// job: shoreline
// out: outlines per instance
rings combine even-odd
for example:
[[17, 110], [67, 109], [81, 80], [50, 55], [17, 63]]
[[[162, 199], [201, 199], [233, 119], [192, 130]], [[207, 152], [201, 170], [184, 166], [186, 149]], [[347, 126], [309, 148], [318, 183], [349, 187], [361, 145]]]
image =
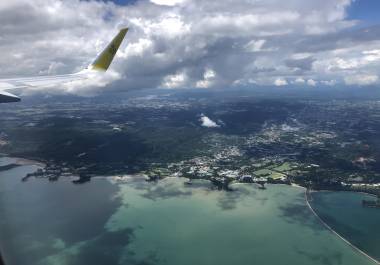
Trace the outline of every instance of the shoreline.
[[34, 165], [40, 167], [46, 167], [46, 163], [45, 163], [41, 161], [31, 159], [22, 157], [17, 157], [11, 156], [7, 154], [3, 153], [0, 153], [0, 158], [6, 158], [13, 159], [15, 160], [14, 164], [21, 166], [26, 165]]
[[[304, 192], [305, 197], [305, 201], [307, 205], [310, 210], [317, 218], [323, 226], [324, 226], [331, 232], [346, 243], [347, 244], [355, 251], [363, 255], [372, 261], [376, 264], [380, 264], [380, 261], [377, 260], [373, 257], [363, 251], [356, 246], [352, 244], [352, 243], [342, 236], [337, 232], [322, 219], [315, 211], [310, 204], [306, 188], [304, 188], [305, 190], [305, 194]], [[334, 191], [325, 190], [322, 192], [332, 192]]]
[[14, 157], [16, 160], [16, 164], [21, 165], [21, 166], [24, 165], [33, 165], [41, 167], [46, 167], [46, 164], [42, 162], [38, 161], [25, 158]]

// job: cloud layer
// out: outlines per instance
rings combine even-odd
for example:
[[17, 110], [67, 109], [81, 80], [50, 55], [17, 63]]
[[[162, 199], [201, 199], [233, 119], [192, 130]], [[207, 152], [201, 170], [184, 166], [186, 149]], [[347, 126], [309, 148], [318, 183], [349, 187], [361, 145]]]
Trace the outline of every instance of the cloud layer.
[[80, 70], [90, 64], [121, 26], [130, 26], [130, 31], [112, 67], [111, 78], [106, 76], [101, 87], [88, 84], [56, 87], [57, 91], [83, 94], [106, 90], [121, 90], [164, 87], [169, 88], [198, 88], [265, 85], [287, 86], [291, 85], [306, 86], [329, 85], [370, 85], [379, 83], [380, 51], [380, 26], [359, 29], [356, 25], [358, 21], [348, 21], [346, 11], [352, 0], [325, 0], [315, 1], [293, 0], [222, 0], [218, 1], [186, 0], [139, 0], [128, 6], [119, 6], [111, 2], [64, 0], [10, 0], [0, 2], [0, 73], [2, 77], [29, 75], [62, 74]]

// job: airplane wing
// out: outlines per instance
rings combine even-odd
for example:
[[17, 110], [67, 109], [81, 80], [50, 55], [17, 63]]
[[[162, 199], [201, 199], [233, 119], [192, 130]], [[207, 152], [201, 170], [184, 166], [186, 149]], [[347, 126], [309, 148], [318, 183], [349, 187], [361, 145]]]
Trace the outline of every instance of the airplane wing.
[[34, 87], [46, 87], [53, 86], [58, 84], [65, 83], [77, 80], [89, 78], [87, 73], [92, 72], [101, 71], [105, 72], [109, 67], [127, 32], [129, 28], [123, 28], [119, 32], [110, 43], [98, 56], [88, 69], [83, 70], [77, 73], [72, 74], [49, 76], [41, 76], [20, 78], [4, 79], [0, 79], [0, 103], [17, 102], [21, 100], [19, 97], [6, 91], [12, 89]]
[[12, 94], [4, 91], [0, 91], [0, 103], [2, 103], [17, 102], [21, 100], [21, 99], [15, 95]]

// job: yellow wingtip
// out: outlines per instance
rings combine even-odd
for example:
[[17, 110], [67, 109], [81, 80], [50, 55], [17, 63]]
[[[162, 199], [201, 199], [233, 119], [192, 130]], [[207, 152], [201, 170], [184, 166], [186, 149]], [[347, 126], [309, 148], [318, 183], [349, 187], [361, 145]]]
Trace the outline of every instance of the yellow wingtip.
[[122, 42], [125, 36], [129, 29], [130, 28], [126, 27], [121, 29], [120, 29], [119, 33], [115, 36], [109, 45], [103, 50], [92, 64], [90, 67], [92, 70], [105, 71], [108, 69]]

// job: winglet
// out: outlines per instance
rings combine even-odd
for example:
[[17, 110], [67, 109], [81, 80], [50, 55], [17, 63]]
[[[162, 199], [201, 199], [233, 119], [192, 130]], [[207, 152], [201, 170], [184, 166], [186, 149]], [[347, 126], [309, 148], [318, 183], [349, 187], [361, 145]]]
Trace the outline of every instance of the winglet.
[[110, 44], [101, 52], [92, 64], [91, 63], [90, 69], [102, 71], [106, 71], [109, 67], [114, 57], [124, 38], [128, 30], [128, 28], [124, 28], [119, 31], [119, 32], [114, 38]]

